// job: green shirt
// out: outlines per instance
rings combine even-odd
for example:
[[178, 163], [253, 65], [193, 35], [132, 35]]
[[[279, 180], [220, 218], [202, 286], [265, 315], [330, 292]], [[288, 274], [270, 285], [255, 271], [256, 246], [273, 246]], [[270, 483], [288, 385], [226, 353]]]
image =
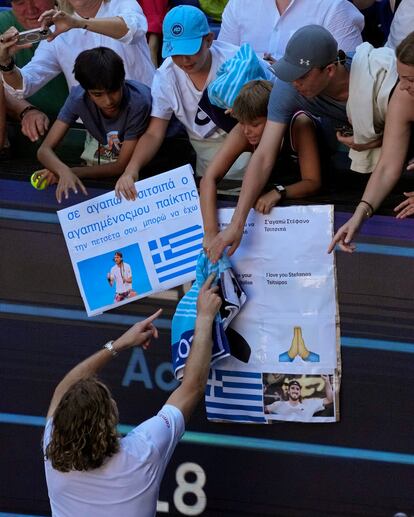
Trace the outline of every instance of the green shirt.
[[[50, 118], [55, 119], [66, 99], [68, 95], [68, 87], [64, 76], [62, 73], [49, 82], [33, 95], [26, 100], [47, 114]], [[12, 10], [0, 12], [0, 33], [4, 33], [9, 27], [14, 26], [20, 32], [26, 30], [18, 22]], [[38, 44], [34, 44], [29, 48], [23, 49], [16, 53], [14, 57], [17, 66], [21, 68], [29, 62], [33, 56]]]

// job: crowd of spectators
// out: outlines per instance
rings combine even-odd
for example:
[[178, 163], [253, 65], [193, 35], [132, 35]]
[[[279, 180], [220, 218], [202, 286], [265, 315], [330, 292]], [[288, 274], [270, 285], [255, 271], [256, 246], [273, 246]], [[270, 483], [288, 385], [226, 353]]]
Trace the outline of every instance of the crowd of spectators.
[[[414, 164], [403, 165], [414, 155], [411, 136], [414, 65], [413, 51], [414, 0], [208, 0], [116, 0], [13, 0], [0, 11], [0, 69], [3, 79], [0, 91], [0, 147], [3, 154], [9, 153], [8, 127], [21, 123], [21, 132], [34, 142], [42, 142], [37, 157], [46, 168], [40, 171], [39, 178], [57, 184], [57, 200], [78, 189], [87, 192], [79, 177], [120, 176], [114, 191], [129, 200], [136, 197], [135, 183], [144, 167], [155, 157], [172, 125], [184, 129], [197, 157], [196, 173], [201, 177], [201, 201], [211, 215], [216, 182], [224, 176], [244, 180], [232, 224], [223, 232], [218, 234], [213, 218], [206, 217], [206, 250], [214, 262], [228, 245], [231, 253], [237, 248], [245, 218], [251, 206], [265, 213], [283, 199], [308, 197], [318, 191], [329, 172], [330, 155], [338, 151], [349, 151], [348, 169], [372, 175], [362, 200], [351, 219], [333, 239], [347, 251], [353, 251], [351, 240], [365, 218], [372, 215], [396, 183], [405, 167], [410, 171]], [[211, 90], [220, 77], [221, 85], [234, 80], [234, 69], [246, 55], [246, 45], [257, 55], [256, 63], [245, 62], [247, 67], [261, 68], [256, 79], [274, 84], [272, 93], [262, 90], [269, 99], [268, 108], [256, 116], [232, 113], [233, 101], [218, 102]], [[115, 80], [118, 99], [109, 89], [105, 73], [85, 87], [74, 72], [75, 60], [84, 50], [109, 48], [122, 59], [124, 74]], [[52, 151], [73, 123], [82, 122], [87, 131], [82, 159], [85, 166], [69, 170]], [[279, 159], [296, 162], [296, 178], [284, 179], [279, 176]], [[413, 214], [414, 197], [411, 191], [396, 209], [398, 218]], [[38, 29], [34, 43], [19, 34]], [[252, 113], [256, 113], [257, 96], [249, 97]], [[241, 76], [232, 87], [239, 91], [244, 82]], [[151, 89], [151, 100], [143, 96], [146, 87]], [[84, 109], [73, 100], [76, 94], [82, 100]], [[131, 83], [141, 96], [131, 95]], [[144, 118], [133, 113], [148, 113]], [[143, 102], [140, 110], [133, 104]]]
[[[140, 172], [157, 154], [172, 127], [181, 127], [196, 153], [204, 228], [204, 249], [213, 263], [218, 261], [225, 249], [231, 257], [242, 239], [245, 221], [251, 207], [264, 214], [286, 199], [306, 198], [317, 193], [330, 173], [332, 154], [343, 152], [350, 170], [371, 176], [352, 217], [336, 233], [328, 251], [338, 244], [344, 251], [353, 252], [353, 238], [365, 220], [373, 215], [405, 171], [414, 171], [414, 0], [181, 0], [14, 0], [0, 8], [0, 149], [3, 155], [9, 153], [12, 126], [39, 145], [37, 157], [44, 167], [35, 179], [55, 186], [58, 203], [72, 192], [88, 195], [82, 178], [116, 177], [115, 194], [134, 201]], [[53, 490], [57, 482], [64, 484], [66, 470], [76, 470], [76, 493], [85, 481], [92, 483], [98, 505], [112, 505], [110, 468], [100, 468], [107, 461], [124, 477], [123, 454], [137, 455], [132, 438], [101, 454], [99, 466], [76, 450], [70, 463], [59, 463], [68, 456], [58, 434], [69, 432], [57, 417], [74, 408], [66, 400], [77, 401], [82, 389], [92, 401], [99, 391], [109, 408], [102, 420], [112, 434], [117, 421], [116, 408], [106, 387], [95, 381], [83, 387], [85, 374], [95, 373], [122, 349], [146, 344], [158, 334], [152, 323], [158, 313], [70, 372], [54, 392], [45, 437], [46, 472], [53, 506], [83, 513], [91, 502], [72, 497], [70, 485], [63, 496]], [[188, 418], [203, 390], [207, 374], [212, 322], [220, 303], [210, 277], [199, 298], [199, 317], [195, 342], [205, 343], [193, 350], [182, 387], [173, 394], [157, 420], [155, 445], [166, 451], [163, 460], [153, 451], [137, 477], [147, 484], [145, 493], [147, 514], [153, 514], [162, 473]], [[219, 233], [216, 214], [216, 185], [224, 176], [242, 179], [240, 196], [230, 224]], [[82, 167], [69, 167], [54, 151], [72, 126], [82, 122], [86, 135]], [[414, 192], [408, 192], [395, 209], [397, 219], [414, 215]], [[133, 515], [141, 496], [123, 495], [130, 512], [120, 514]], [[155, 423], [138, 428], [140, 446], [153, 447], [145, 434]], [[158, 472], [147, 481], [144, 475], [155, 466]]]

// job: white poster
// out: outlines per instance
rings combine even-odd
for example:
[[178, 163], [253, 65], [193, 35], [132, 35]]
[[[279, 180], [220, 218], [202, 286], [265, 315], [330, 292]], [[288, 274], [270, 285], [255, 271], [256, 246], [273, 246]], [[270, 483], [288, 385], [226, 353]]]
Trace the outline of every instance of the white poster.
[[[236, 354], [217, 363], [210, 374], [206, 398], [207, 415], [209, 419], [269, 423], [280, 420], [289, 420], [307, 422], [335, 422], [339, 416], [338, 399], [340, 361], [337, 334], [338, 323], [334, 255], [326, 252], [332, 237], [333, 221], [333, 208], [329, 206], [292, 206], [274, 208], [269, 215], [262, 215], [252, 210], [247, 220], [241, 245], [231, 259], [235, 273], [247, 296], [247, 301], [239, 314], [231, 324], [232, 333], [229, 337]], [[220, 227], [224, 228], [230, 221], [234, 210], [222, 208], [219, 212]]]
[[163, 291], [194, 279], [196, 261], [202, 246], [203, 229], [198, 195], [191, 166], [187, 165], [136, 183], [138, 195], [134, 202], [116, 198], [114, 191], [59, 211], [58, 216], [70, 255], [75, 274], [88, 316], [92, 316], [156, 292]]

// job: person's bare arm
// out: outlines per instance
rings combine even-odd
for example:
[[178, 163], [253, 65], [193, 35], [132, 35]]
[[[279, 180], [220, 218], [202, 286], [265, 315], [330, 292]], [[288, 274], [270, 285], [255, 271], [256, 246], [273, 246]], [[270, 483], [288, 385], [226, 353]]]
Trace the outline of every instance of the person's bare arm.
[[124, 171], [131, 157], [137, 143], [138, 139], [123, 141], [119, 155], [116, 161], [99, 165], [95, 165], [82, 167], [71, 167], [72, 172], [80, 178], [98, 178], [120, 176]]
[[365, 202], [360, 202], [351, 218], [336, 233], [327, 251], [332, 252], [337, 243], [343, 251], [350, 252], [354, 251], [355, 247], [352, 241], [366, 218], [372, 215], [371, 206], [374, 212], [390, 192], [400, 178], [409, 143], [411, 124], [414, 119], [414, 108], [409, 109], [412, 103], [408, 93], [397, 88], [392, 97], [389, 104], [385, 126], [382, 150], [379, 161], [368, 182], [362, 198]]
[[[113, 357], [112, 353], [106, 349], [102, 349], [77, 365], [71, 370], [66, 375], [55, 389], [46, 418], [52, 417], [60, 401], [69, 388], [82, 379], [90, 377], [98, 373]], [[152, 315], [143, 321], [138, 323], [133, 326], [112, 343], [114, 351], [118, 353], [129, 348], [141, 346], [145, 349], [149, 346], [151, 339], [158, 337], [158, 331], [152, 322], [161, 314], [162, 310], [161, 308]]]
[[56, 120], [39, 149], [37, 153], [38, 160], [45, 166], [47, 170], [51, 171], [59, 177], [59, 181], [56, 191], [56, 198], [60, 204], [63, 194], [67, 200], [69, 194], [69, 190], [73, 190], [76, 194], [79, 187], [86, 196], [87, 192], [83, 184], [67, 165], [61, 161], [55, 153], [54, 150], [69, 129], [69, 125], [62, 121]]
[[39, 18], [39, 22], [43, 27], [47, 27], [54, 25], [55, 29], [48, 38], [48, 41], [51, 41], [61, 34], [72, 29], [83, 29], [117, 39], [122, 38], [128, 31], [128, 27], [122, 17], [96, 18], [90, 18], [86, 19], [76, 17], [66, 12], [53, 9], [44, 12]]
[[323, 380], [324, 378], [325, 384], [325, 397], [323, 400], [323, 405], [326, 406], [332, 403], [334, 398], [334, 392], [331, 384], [330, 381], [329, 375], [322, 375]]
[[[294, 136], [294, 148], [298, 150], [301, 180], [285, 187], [287, 199], [298, 199], [313, 195], [317, 193], [321, 186], [321, 176], [320, 161], [317, 140], [313, 124], [308, 118], [299, 118], [296, 119], [293, 132]], [[269, 192], [259, 197], [255, 205], [255, 209], [264, 214], [268, 214], [272, 208], [280, 202], [282, 196], [275, 188]]]
[[45, 135], [49, 127], [49, 119], [47, 115], [24, 99], [20, 99], [12, 95], [7, 91], [5, 91], [6, 104], [7, 108], [7, 114], [13, 119], [21, 122], [21, 132], [33, 142], [37, 141], [40, 138]]
[[139, 170], [143, 167], [154, 157], [161, 146], [168, 128], [169, 120], [162, 119], [155, 117], [151, 117], [148, 127], [145, 132], [140, 138], [135, 148], [131, 158], [124, 172], [118, 181], [115, 187], [115, 192], [118, 197], [124, 196], [128, 200], [135, 200], [137, 194], [134, 183], [139, 179]]
[[239, 245], [243, 233], [244, 225], [250, 210], [254, 205], [258, 197], [262, 191], [268, 180], [279, 151], [280, 147], [286, 128], [286, 124], [267, 121], [259, 146], [253, 154], [244, 176], [242, 187], [238, 203], [229, 226], [217, 235], [210, 247], [209, 257], [213, 262], [217, 262], [226, 247], [231, 246], [227, 253], [229, 257], [234, 253]]
[[[1, 35], [0, 46], [0, 64], [3, 66], [8, 66], [11, 62], [15, 53], [22, 49], [31, 47], [31, 44], [27, 44], [20, 46], [16, 46], [19, 36], [19, 31], [13, 26]], [[9, 71], [3, 71], [2, 76], [4, 81], [13, 88], [17, 90], [21, 90], [23, 86], [23, 79], [20, 70], [15, 66]]]
[[212, 348], [212, 327], [215, 315], [221, 306], [221, 298], [217, 293], [218, 287], [210, 288], [214, 278], [214, 274], [211, 274], [200, 290], [197, 303], [197, 315], [195, 331], [189, 356], [186, 362], [182, 384], [170, 395], [167, 404], [173, 405], [179, 409], [183, 415], [186, 423], [188, 421], [196, 406], [203, 395], [209, 372]]
[[235, 161], [243, 152], [251, 149], [240, 125], [241, 124], [237, 124], [228, 135], [220, 149], [209, 164], [205, 173], [200, 182], [200, 201], [204, 227], [204, 235], [203, 246], [207, 250], [218, 232], [217, 213], [217, 184], [226, 174]]

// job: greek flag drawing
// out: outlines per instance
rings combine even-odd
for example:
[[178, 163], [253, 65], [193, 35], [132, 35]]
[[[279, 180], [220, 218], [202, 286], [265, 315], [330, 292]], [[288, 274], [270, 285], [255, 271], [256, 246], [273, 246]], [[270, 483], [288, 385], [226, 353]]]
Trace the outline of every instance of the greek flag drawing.
[[267, 423], [263, 415], [263, 397], [262, 374], [255, 372], [251, 372], [224, 370], [217, 368], [211, 368], [205, 394], [205, 400], [207, 416], [209, 420], [216, 420], [249, 423]]
[[194, 271], [196, 267], [197, 260], [202, 246], [203, 231], [201, 225], [194, 225], [149, 241], [148, 244], [157, 276], [160, 283], [166, 282]]

